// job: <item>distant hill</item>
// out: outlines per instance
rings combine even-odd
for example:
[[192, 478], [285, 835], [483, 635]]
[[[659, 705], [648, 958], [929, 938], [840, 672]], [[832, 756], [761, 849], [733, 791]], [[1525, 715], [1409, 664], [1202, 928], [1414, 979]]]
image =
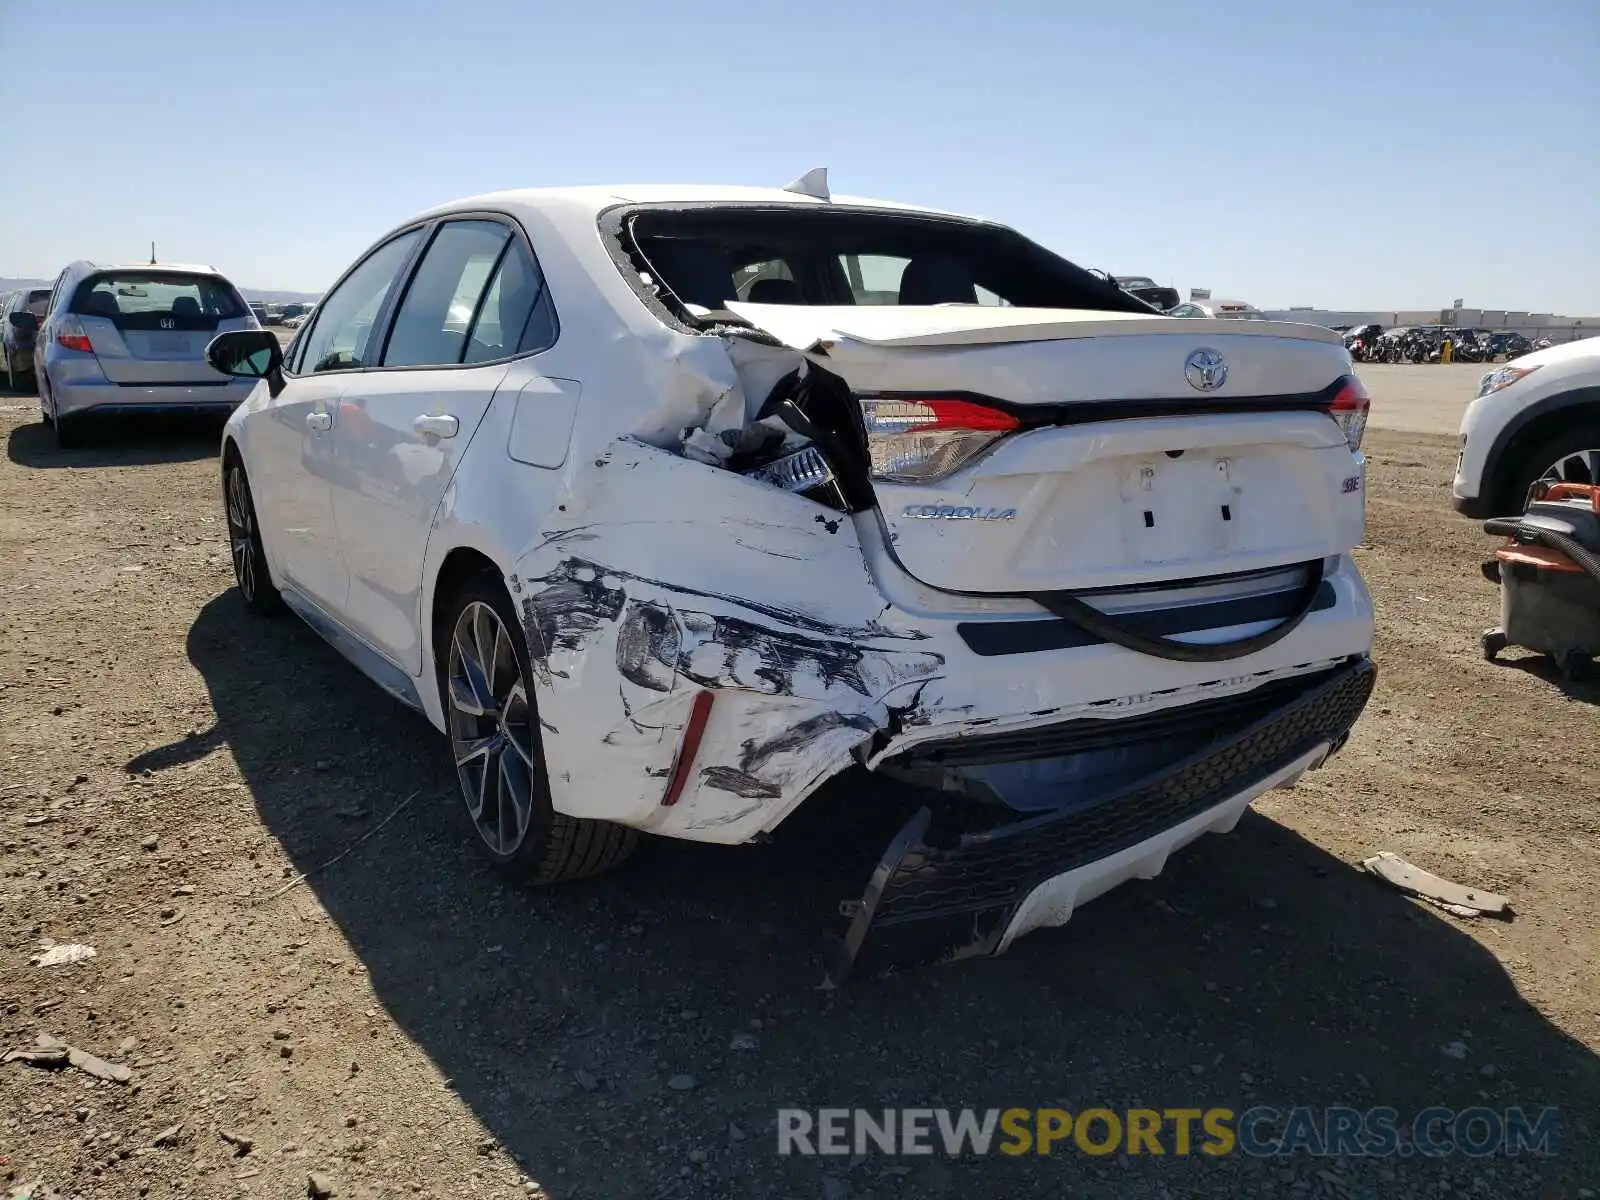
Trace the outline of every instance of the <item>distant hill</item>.
[[[307, 293], [283, 290], [270, 290], [241, 287], [239, 290], [246, 300], [267, 303], [310, 302], [320, 298], [320, 293]], [[53, 285], [51, 280], [0, 277], [0, 293], [26, 288], [47, 288]]]

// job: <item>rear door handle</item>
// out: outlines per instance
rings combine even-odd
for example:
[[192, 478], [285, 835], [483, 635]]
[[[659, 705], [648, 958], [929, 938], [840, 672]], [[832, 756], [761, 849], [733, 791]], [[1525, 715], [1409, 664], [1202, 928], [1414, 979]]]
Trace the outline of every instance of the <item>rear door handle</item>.
[[416, 417], [413, 422], [413, 428], [420, 435], [446, 439], [455, 437], [459, 430], [459, 421], [455, 416], [446, 414], [423, 414]]
[[306, 416], [306, 426], [315, 431], [329, 431], [332, 426], [332, 414], [325, 411], [313, 411]]

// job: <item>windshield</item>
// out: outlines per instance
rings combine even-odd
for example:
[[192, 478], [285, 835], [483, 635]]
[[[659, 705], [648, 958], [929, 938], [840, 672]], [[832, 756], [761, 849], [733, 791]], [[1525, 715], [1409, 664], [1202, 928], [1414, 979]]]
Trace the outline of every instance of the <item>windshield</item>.
[[221, 320], [243, 317], [247, 310], [244, 302], [229, 283], [217, 276], [175, 272], [136, 270], [104, 272], [85, 278], [74, 293], [71, 312], [110, 319], [120, 329], [150, 329], [213, 330]]
[[703, 311], [721, 308], [729, 301], [800, 305], [987, 305], [1149, 312], [1137, 299], [1011, 230], [963, 220], [894, 213], [709, 207], [705, 209], [636, 209], [626, 224], [642, 286], [653, 287], [664, 302]]

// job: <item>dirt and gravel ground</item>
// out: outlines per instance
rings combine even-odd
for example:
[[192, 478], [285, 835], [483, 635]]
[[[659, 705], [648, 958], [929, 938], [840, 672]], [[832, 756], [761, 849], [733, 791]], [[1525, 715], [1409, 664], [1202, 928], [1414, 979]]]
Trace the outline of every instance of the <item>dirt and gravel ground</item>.
[[[251, 620], [234, 592], [224, 547], [212, 427], [108, 427], [88, 450], [60, 453], [24, 398], [0, 404], [0, 1049], [30, 1046], [42, 1031], [133, 1069], [129, 1085], [12, 1063], [0, 1068], [0, 1180], [83, 1197], [302, 1197], [316, 1171], [343, 1197], [795, 1197], [1586, 1196], [1600, 1178], [1600, 943], [1594, 914], [1600, 895], [1600, 690], [1565, 689], [1535, 660], [1485, 664], [1476, 644], [1497, 603], [1477, 569], [1486, 540], [1447, 507], [1453, 423], [1476, 368], [1373, 368], [1369, 543], [1359, 553], [1379, 605], [1380, 688], [1346, 751], [1294, 792], [1269, 795], [1233, 836], [1203, 840], [1152, 883], [1129, 885], [998, 959], [817, 990], [833, 907], [860, 882], [840, 875], [826, 840], [871, 810], [873, 791], [852, 777], [829, 789], [772, 845], [731, 850], [656, 842], [612, 878], [536, 892], [503, 883], [474, 854], [439, 740], [293, 620]], [[1561, 1107], [1567, 1135], [1558, 1158], [1286, 1160], [1127, 1157], [779, 1159], [774, 1150], [777, 1107], [1252, 1106]], [[1382, 848], [1513, 898], [1514, 920], [1464, 922], [1391, 893], [1351, 865]], [[74, 966], [30, 966], [46, 941], [93, 944], [99, 956]]]

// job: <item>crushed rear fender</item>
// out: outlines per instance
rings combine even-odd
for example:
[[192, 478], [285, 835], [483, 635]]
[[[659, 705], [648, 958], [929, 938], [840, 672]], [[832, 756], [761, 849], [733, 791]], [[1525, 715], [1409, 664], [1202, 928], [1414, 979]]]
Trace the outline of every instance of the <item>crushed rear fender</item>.
[[[772, 828], [819, 784], [856, 760], [853, 753], [905, 719], [945, 662], [918, 631], [885, 623], [888, 607], [870, 579], [850, 518], [810, 500], [631, 439], [620, 439], [576, 471], [555, 512], [562, 521], [520, 558], [510, 582], [530, 647], [554, 808], [574, 815], [621, 821], [653, 832], [738, 843]], [[712, 693], [711, 711], [676, 804], [662, 805], [697, 694]]]

